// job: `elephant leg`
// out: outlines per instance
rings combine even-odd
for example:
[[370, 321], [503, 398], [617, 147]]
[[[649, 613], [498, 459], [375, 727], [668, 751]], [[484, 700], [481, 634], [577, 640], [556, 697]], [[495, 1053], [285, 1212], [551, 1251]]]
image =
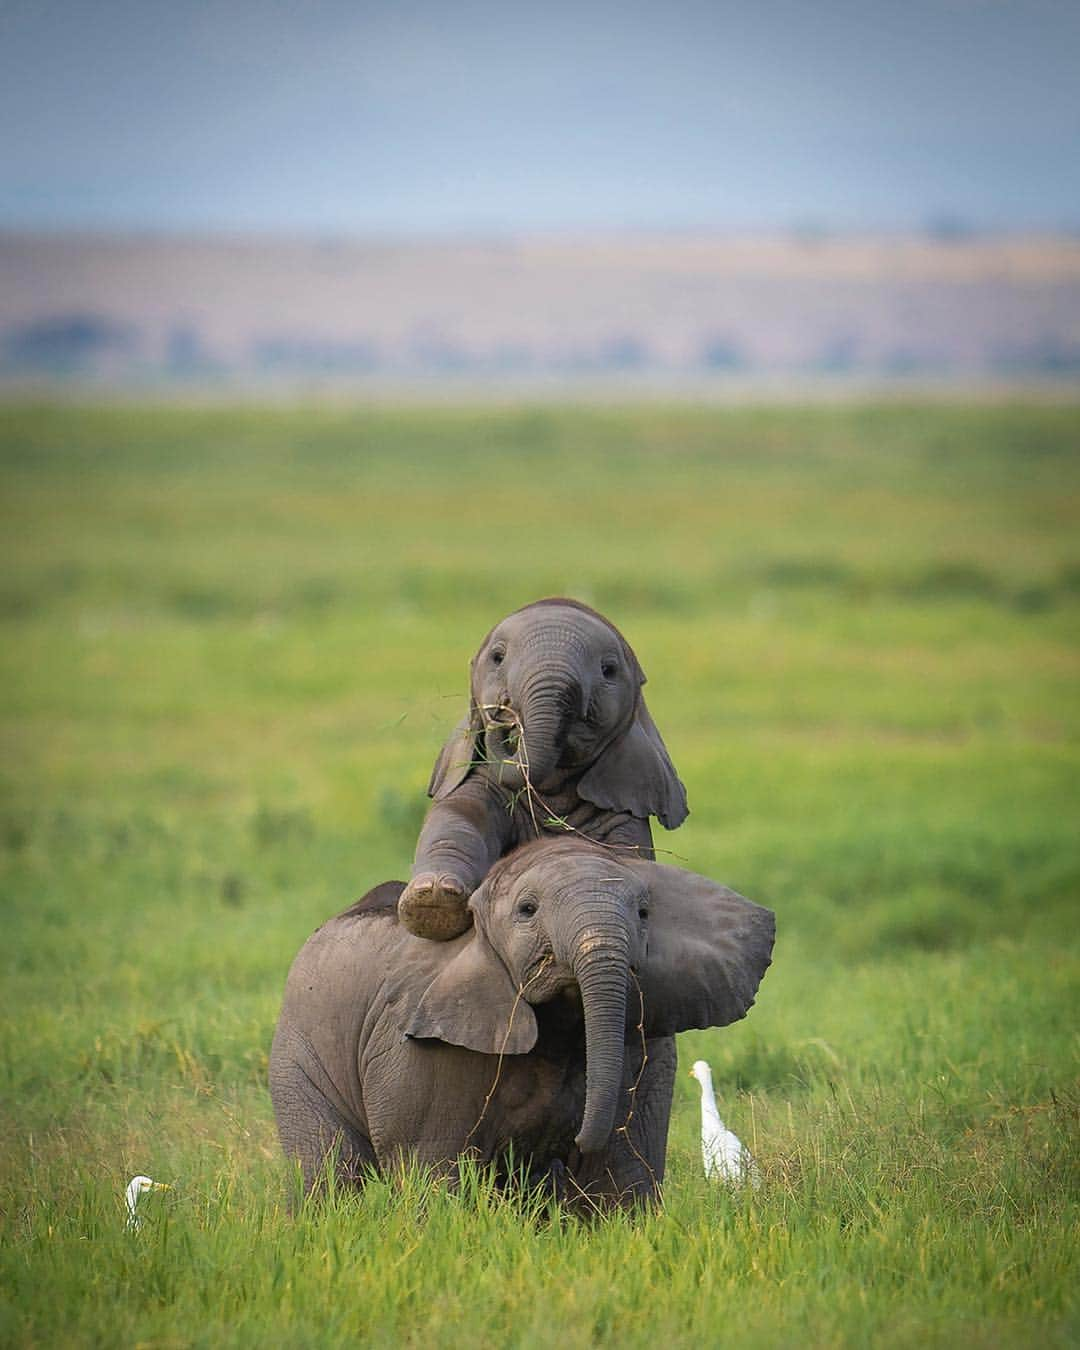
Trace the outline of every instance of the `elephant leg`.
[[549, 1165], [546, 1174], [541, 1174], [538, 1185], [549, 1192], [558, 1206], [565, 1206], [567, 1201], [567, 1174], [565, 1164], [559, 1159], [553, 1159]]
[[468, 928], [472, 920], [467, 908], [468, 899], [509, 844], [512, 818], [500, 793], [480, 771], [468, 779], [444, 801], [434, 803], [427, 814], [417, 845], [411, 879], [398, 901], [398, 916], [403, 926], [417, 936], [444, 942], [458, 936]]
[[605, 1150], [573, 1159], [566, 1196], [572, 1208], [583, 1213], [603, 1211], [614, 1207], [631, 1208], [639, 1204], [659, 1203], [664, 1176], [667, 1140], [676, 1071], [676, 1050], [674, 1037], [660, 1037], [646, 1041], [644, 1063], [640, 1048], [636, 1054], [628, 1050], [622, 1104], [615, 1129]]
[[625, 812], [621, 813], [597, 809], [590, 803], [584, 803], [588, 810], [582, 809], [580, 822], [571, 814], [569, 823], [580, 828], [581, 833], [587, 837], [617, 850], [622, 854], [638, 859], [653, 860], [655, 856], [651, 830], [649, 822]]
[[370, 1140], [333, 1105], [305, 1070], [299, 1058], [288, 1048], [287, 1039], [279, 1034], [275, 1039], [270, 1060], [270, 1090], [282, 1150], [289, 1160], [299, 1164], [305, 1196], [333, 1181], [342, 1186], [359, 1187], [370, 1172], [377, 1169], [377, 1159]]

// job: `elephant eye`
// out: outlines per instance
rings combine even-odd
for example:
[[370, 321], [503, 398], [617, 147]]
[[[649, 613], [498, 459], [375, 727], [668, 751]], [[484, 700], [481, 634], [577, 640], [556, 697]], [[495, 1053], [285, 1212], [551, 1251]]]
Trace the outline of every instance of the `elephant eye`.
[[505, 655], [505, 649], [501, 646], [494, 647], [490, 654], [491, 663], [497, 666], [503, 662]]
[[640, 920], [644, 921], [648, 919], [650, 911], [647, 904], [641, 904], [638, 909], [638, 916]]
[[601, 673], [605, 679], [612, 679], [616, 675], [618, 668], [618, 663], [614, 658], [608, 657], [601, 662]]
[[526, 899], [521, 902], [518, 907], [518, 913], [525, 917], [531, 917], [537, 913], [538, 905], [534, 900]]

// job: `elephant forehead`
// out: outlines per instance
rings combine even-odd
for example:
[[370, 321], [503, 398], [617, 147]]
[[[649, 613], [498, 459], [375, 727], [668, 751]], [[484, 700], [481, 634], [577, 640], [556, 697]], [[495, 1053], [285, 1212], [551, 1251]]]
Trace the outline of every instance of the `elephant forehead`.
[[562, 896], [573, 896], [587, 890], [616, 893], [620, 896], [638, 895], [646, 889], [642, 880], [631, 870], [610, 854], [598, 849], [575, 847], [567, 841], [555, 841], [550, 849], [540, 855], [521, 875], [521, 886], [534, 888], [541, 893], [552, 893]]
[[594, 615], [565, 606], [551, 605], [521, 611], [508, 617], [492, 632], [492, 640], [523, 641], [543, 637], [559, 643], [584, 649], [602, 645], [615, 645], [618, 641], [617, 634], [606, 622]]
[[627, 869], [619, 867], [609, 861], [601, 865], [587, 868], [577, 868], [570, 866], [560, 870], [557, 882], [557, 892], [560, 897], [572, 897], [588, 892], [613, 896], [629, 901], [645, 895], [648, 890], [641, 880]]

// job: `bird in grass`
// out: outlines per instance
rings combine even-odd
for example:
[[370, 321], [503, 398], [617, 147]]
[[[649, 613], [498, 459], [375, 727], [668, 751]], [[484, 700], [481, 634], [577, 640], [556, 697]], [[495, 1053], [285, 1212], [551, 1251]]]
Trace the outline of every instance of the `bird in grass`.
[[136, 1208], [139, 1195], [147, 1191], [172, 1189], [167, 1183], [159, 1183], [144, 1175], [137, 1175], [131, 1179], [125, 1190], [125, 1198], [128, 1214], [125, 1226], [129, 1231], [137, 1231], [141, 1225], [141, 1219], [136, 1212]]
[[760, 1178], [757, 1167], [750, 1152], [732, 1132], [726, 1128], [718, 1113], [713, 1087], [711, 1069], [705, 1060], [696, 1060], [689, 1072], [701, 1086], [701, 1135], [704, 1170], [706, 1178], [739, 1184], [749, 1181], [751, 1185], [758, 1186]]

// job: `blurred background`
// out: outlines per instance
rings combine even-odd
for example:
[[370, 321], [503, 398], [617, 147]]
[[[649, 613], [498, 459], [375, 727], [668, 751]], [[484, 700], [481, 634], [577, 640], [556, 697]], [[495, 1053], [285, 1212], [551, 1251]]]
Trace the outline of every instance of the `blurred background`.
[[[334, 0], [6, 0], [0, 8], [0, 855], [0, 1283], [3, 1344], [609, 1344], [712, 1344], [727, 1317], [748, 1345], [1075, 1345], [1080, 767], [1080, 6], [1072, 0], [697, 0], [516, 3]], [[765, 1184], [747, 1204], [703, 1189], [697, 1102], [684, 1072], [676, 1082], [665, 1212], [605, 1235], [543, 1230], [504, 1242], [469, 1205], [384, 1226], [375, 1203], [291, 1222], [266, 1086], [267, 1054], [288, 962], [315, 926], [382, 880], [408, 874], [434, 756], [466, 707], [469, 660], [493, 622], [552, 593], [593, 603], [623, 630], [649, 675], [648, 704], [688, 790], [692, 814], [659, 855], [725, 882], [778, 912], [777, 958], [745, 1023], [680, 1036], [681, 1062], [711, 1061], [725, 1122], [754, 1148]], [[168, 1226], [137, 1249], [123, 1229], [122, 1188], [137, 1173], [172, 1182]]]
[[11, 0], [0, 21], [0, 296], [0, 379], [9, 386], [80, 383], [125, 390], [292, 392], [307, 389], [536, 393], [593, 387], [699, 396], [877, 387], [1075, 385], [1080, 378], [1080, 80], [1080, 8], [1059, 0], [856, 0], [581, 4], [401, 3], [105, 2], [89, 7]]

